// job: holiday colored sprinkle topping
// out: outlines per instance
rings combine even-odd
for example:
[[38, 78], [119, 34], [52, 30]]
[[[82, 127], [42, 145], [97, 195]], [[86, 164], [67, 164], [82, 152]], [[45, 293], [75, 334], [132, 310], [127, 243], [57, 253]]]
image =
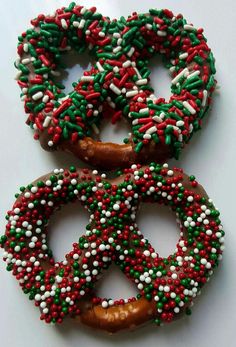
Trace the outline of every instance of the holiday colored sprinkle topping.
[[[98, 136], [100, 123], [104, 117], [111, 116], [111, 122], [115, 124], [123, 115], [128, 121], [131, 128], [130, 136], [124, 139], [124, 143], [131, 143], [137, 153], [151, 141], [156, 144], [164, 144], [170, 147], [172, 155], [178, 158], [183, 145], [189, 141], [193, 133], [201, 128], [202, 119], [209, 107], [216, 82], [214, 78], [215, 68], [213, 55], [206, 42], [202, 28], [196, 28], [185, 20], [181, 14], [174, 16], [172, 12], [166, 9], [162, 10], [151, 9], [147, 15], [134, 13], [126, 19], [122, 17], [118, 20], [112, 20], [97, 13], [95, 7], [87, 9], [72, 2], [68, 7], [59, 8], [52, 16], [40, 15], [30, 22], [34, 25], [19, 37], [18, 51], [19, 57], [14, 65], [18, 70], [17, 79], [22, 91], [21, 97], [25, 104], [25, 111], [29, 115], [27, 122], [35, 131], [35, 138], [39, 138], [46, 131], [48, 139], [46, 144], [47, 148], [56, 148], [61, 141], [69, 141], [75, 144], [82, 138]], [[68, 95], [63, 92], [64, 86], [57, 82], [63, 68], [62, 56], [72, 50], [82, 54], [86, 49], [90, 52], [92, 59], [95, 63], [90, 70], [85, 71], [82, 77], [73, 84], [73, 89]], [[156, 54], [161, 54], [172, 77], [171, 86], [172, 95], [169, 100], [155, 96], [150, 81], [149, 59]]]
[[[149, 166], [134, 165], [130, 168], [117, 172], [117, 178], [109, 181], [104, 174], [99, 175], [97, 171], [81, 170], [72, 167], [68, 170], [58, 169], [27, 186], [21, 188], [13, 207], [6, 215], [7, 223], [5, 235], [0, 238], [1, 245], [5, 250], [3, 257], [7, 264], [7, 270], [13, 273], [23, 290], [41, 311], [41, 318], [47, 322], [61, 323], [66, 316], [83, 316], [83, 304], [89, 301], [93, 308], [99, 305], [108, 312], [111, 307], [125, 306], [127, 302], [137, 302], [144, 299], [155, 307], [153, 318], [158, 325], [162, 322], [170, 322], [184, 310], [189, 315], [193, 299], [199, 294], [202, 287], [207, 281], [220, 260], [224, 245], [224, 234], [219, 217], [219, 212], [193, 176], [187, 176], [178, 168], [170, 169], [167, 164], [161, 165], [152, 162]], [[145, 237], [145, 230], [140, 231], [136, 222], [136, 213], [141, 202], [149, 202], [167, 205], [176, 215], [176, 219], [180, 229], [180, 237], [174, 252], [166, 258], [161, 257]], [[79, 201], [90, 214], [89, 223], [84, 234], [75, 241], [71, 250], [62, 262], [55, 262], [47, 241], [47, 227], [53, 213], [68, 203], [74, 203]], [[139, 291], [137, 298], [114, 300], [110, 298], [100, 298], [96, 296], [94, 288], [100, 274], [106, 270], [113, 261], [129, 279], [134, 282]]]

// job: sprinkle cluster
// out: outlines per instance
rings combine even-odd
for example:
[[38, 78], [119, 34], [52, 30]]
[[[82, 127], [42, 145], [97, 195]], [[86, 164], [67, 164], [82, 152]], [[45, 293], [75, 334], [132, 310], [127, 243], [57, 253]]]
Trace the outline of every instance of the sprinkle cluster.
[[[180, 15], [174, 16], [172, 12], [166, 9], [162, 10], [151, 9], [147, 15], [134, 13], [126, 19], [122, 17], [118, 20], [112, 20], [97, 13], [95, 6], [89, 9], [72, 3], [67, 7], [60, 8], [51, 16], [40, 15], [30, 22], [34, 25], [19, 37], [18, 51], [19, 57], [15, 64], [19, 71], [17, 79], [22, 91], [21, 97], [25, 104], [25, 110], [29, 115], [27, 122], [35, 131], [35, 139], [46, 130], [49, 136], [47, 147], [57, 147], [58, 143], [65, 140], [74, 143], [86, 136], [99, 135], [99, 126], [102, 118], [110, 114], [113, 124], [123, 116], [128, 120], [131, 126], [130, 138], [123, 139], [125, 143], [131, 143], [137, 153], [151, 141], [157, 144], [165, 144], [170, 147], [172, 153], [177, 159], [183, 146], [201, 126], [202, 119], [208, 109], [216, 82], [214, 78], [215, 71], [214, 58], [203, 34], [203, 28], [197, 29]], [[73, 91], [66, 95], [63, 91], [64, 85], [55, 81], [63, 66], [61, 59], [65, 53], [73, 49], [81, 55], [87, 48], [96, 62], [90, 70], [85, 72], [78, 82], [73, 84]], [[157, 53], [162, 55], [173, 78], [171, 84], [172, 97], [167, 101], [161, 97], [156, 97], [150, 84], [148, 63], [151, 57]]]
[[[0, 239], [1, 246], [5, 249], [4, 258], [7, 264], [7, 270], [13, 273], [23, 290], [41, 311], [41, 318], [47, 322], [61, 323], [65, 315], [76, 316], [81, 314], [81, 304], [87, 301], [93, 306], [100, 305], [105, 309], [144, 297], [151, 302], [155, 302], [156, 308], [155, 323], [169, 322], [181, 312], [190, 313], [190, 305], [218, 264], [223, 250], [224, 232], [220, 223], [219, 213], [197, 182], [194, 176], [187, 176], [178, 168], [170, 169], [167, 163], [163, 165], [152, 163], [148, 166], [132, 165], [132, 167], [118, 172], [116, 180], [108, 180], [104, 174], [99, 175], [97, 171], [81, 170], [71, 167], [65, 170], [59, 169], [27, 186], [21, 188], [13, 207], [7, 214], [6, 232]], [[150, 202], [167, 205], [176, 215], [176, 219], [180, 229], [180, 237], [174, 253], [166, 258], [161, 258], [139, 229], [135, 221], [139, 202]], [[90, 212], [90, 218], [85, 234], [80, 237], [63, 261], [56, 263], [47, 243], [47, 228], [51, 215], [66, 204], [79, 201]], [[116, 263], [128, 278], [135, 283], [139, 291], [137, 298], [123, 299], [115, 301], [109, 298], [99, 298], [93, 293], [94, 286], [101, 273], [107, 269], [112, 262]]]

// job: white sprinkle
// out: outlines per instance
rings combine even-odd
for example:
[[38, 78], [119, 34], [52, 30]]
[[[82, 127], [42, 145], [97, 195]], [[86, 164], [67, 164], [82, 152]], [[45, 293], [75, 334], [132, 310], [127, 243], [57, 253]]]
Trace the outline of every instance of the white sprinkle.
[[139, 112], [140, 113], [144, 113], [149, 112], [149, 108], [142, 108], [144, 109], [140, 109]]
[[[83, 28], [86, 22], [85, 19], [81, 19], [80, 23], [79, 24], [78, 28], [81, 29]], [[82, 10], [81, 11], [82, 13]]]
[[107, 301], [103, 301], [102, 303], [102, 307], [105, 308], [109, 307], [108, 306], [108, 302]]
[[196, 110], [186, 101], [185, 102], [184, 100], [183, 105], [191, 114], [196, 114]]
[[207, 262], [206, 267], [208, 269], [212, 268], [211, 267], [211, 263], [209, 262]]
[[84, 6], [80, 11], [81, 14], [84, 14], [87, 10], [86, 6], [85, 8]]
[[55, 278], [57, 283], [61, 283], [62, 281], [62, 277], [58, 275], [57, 274], [56, 278]]
[[147, 84], [148, 80], [146, 79], [140, 79], [136, 81], [136, 85], [143, 85]]
[[44, 93], [40, 91], [36, 93], [32, 96], [32, 99], [36, 101], [42, 98], [44, 94], [42, 94]]
[[113, 37], [116, 38], [120, 38], [121, 34], [120, 36], [120, 33], [116, 32], [114, 34], [113, 32]]
[[155, 122], [160, 123], [163, 121], [162, 118], [156, 115], [151, 118], [155, 121]]
[[28, 50], [28, 44], [26, 43], [24, 43], [23, 48], [24, 52], [26, 52], [27, 54]]
[[102, 245], [99, 245], [99, 250], [104, 251], [106, 250], [106, 246], [104, 244], [100, 244]]
[[149, 30], [153, 29], [152, 28], [152, 25], [149, 23], [148, 23], [144, 26]]
[[99, 71], [102, 72], [104, 71], [104, 69], [99, 61], [96, 63], [96, 64]]
[[183, 76], [187, 73], [189, 72], [188, 68], [183, 69], [179, 74], [177, 74], [171, 82], [173, 84], [177, 84], [177, 83], [181, 78]]
[[113, 53], [117, 53], [122, 49], [121, 46], [118, 46], [113, 49]]
[[105, 33], [102, 31], [101, 31], [98, 33], [99, 37], [105, 37]]
[[41, 299], [41, 295], [40, 294], [36, 294], [34, 299], [37, 301], [40, 301]]
[[31, 59], [29, 58], [24, 58], [26, 59], [22, 59], [21, 63], [25, 65], [30, 63], [31, 61]]
[[74, 261], [75, 260], [79, 259], [79, 256], [76, 252], [73, 256]]
[[191, 78], [195, 76], [197, 76], [201, 73], [199, 72], [201, 71], [197, 70], [191, 73], [187, 76], [187, 79]]
[[177, 121], [176, 124], [176, 126], [180, 127], [184, 125], [184, 121]]
[[49, 125], [51, 121], [51, 117], [49, 116], [48, 116], [44, 119], [43, 126], [43, 127], [47, 128]]
[[109, 306], [113, 306], [114, 304], [114, 302], [111, 298], [108, 302]]
[[167, 32], [165, 31], [158, 30], [157, 33], [157, 35], [163, 37], [167, 36]]
[[112, 83], [111, 83], [109, 87], [115, 94], [120, 95], [121, 94], [121, 90]]
[[173, 176], [174, 173], [173, 170], [168, 170], [167, 175], [169, 176]]
[[131, 61], [129, 60], [128, 60], [122, 64], [123, 68], [124, 66], [125, 68], [130, 66], [131, 65]]
[[63, 19], [61, 19], [61, 25], [63, 29], [68, 29], [68, 26], [66, 21], [63, 17]]
[[42, 102], [47, 103], [49, 99], [49, 96], [48, 95], [44, 95], [43, 100], [42, 98]]
[[138, 94], [138, 90], [132, 90], [134, 91], [130, 91], [126, 93], [126, 96], [127, 98], [132, 97]]
[[94, 76], [82, 76], [81, 79], [81, 81], [85, 82], [89, 82], [94, 80]]
[[183, 53], [179, 55], [179, 59], [186, 59], [188, 57], [188, 53], [186, 52], [184, 53]]
[[206, 106], [206, 102], [207, 100], [208, 94], [207, 90], [203, 90], [203, 91], [202, 106], [205, 107]]
[[121, 208], [120, 207], [119, 204], [114, 204], [113, 207], [114, 210], [117, 211]]
[[15, 80], [17, 80], [21, 77], [22, 73], [22, 71], [18, 71], [16, 75], [15, 76]]
[[72, 26], [73, 24], [73, 26], [78, 28], [80, 23], [77, 21], [73, 21]]
[[77, 180], [76, 179], [72, 179], [71, 182], [72, 186], [73, 185], [77, 184]]
[[134, 68], [135, 71], [139, 79], [142, 79], [142, 77], [137, 68]]
[[146, 277], [145, 279], [145, 283], [149, 284], [150, 282], [151, 284], [151, 278], [150, 277]]
[[150, 134], [150, 135], [157, 131], [157, 130], [156, 126], [153, 126], [147, 130], [146, 133], [146, 134]]
[[184, 27], [185, 30], [190, 31], [196, 31], [197, 29], [191, 25], [187, 24], [185, 24]]
[[131, 48], [127, 54], [129, 58], [130, 57], [133, 55], [133, 54], [135, 50], [134, 46], [133, 48], [132, 46]]

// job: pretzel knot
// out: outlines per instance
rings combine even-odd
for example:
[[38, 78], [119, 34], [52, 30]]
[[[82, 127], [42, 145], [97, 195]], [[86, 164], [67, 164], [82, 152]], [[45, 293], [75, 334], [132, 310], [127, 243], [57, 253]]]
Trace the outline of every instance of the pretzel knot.
[[[99, 175], [97, 171], [81, 170], [72, 167], [68, 170], [58, 169], [22, 188], [12, 209], [7, 215], [8, 221], [5, 234], [0, 240], [4, 251], [4, 259], [7, 263], [7, 269], [13, 273], [23, 290], [41, 309], [41, 318], [47, 322], [61, 323], [65, 316], [71, 316], [90, 326], [112, 332], [142, 324], [149, 320], [153, 320], [158, 324], [171, 321], [183, 312], [190, 313], [190, 307], [194, 298], [198, 294], [218, 263], [223, 249], [224, 236], [218, 212], [204, 190], [197, 182], [194, 176], [188, 176], [180, 169], [169, 169], [167, 164], [162, 165], [153, 163], [148, 166], [134, 165], [129, 169], [118, 172], [116, 179], [108, 180], [104, 174]], [[166, 258], [160, 257], [139, 229], [135, 220], [138, 207], [141, 202], [149, 202], [166, 205], [175, 213], [180, 230], [180, 236], [175, 252]], [[64, 261], [55, 262], [52, 253], [47, 244], [47, 228], [51, 215], [65, 204], [80, 201], [90, 214], [90, 219], [85, 234], [80, 237], [78, 242], [73, 243], [73, 248], [66, 256]], [[117, 300], [96, 297], [95, 284], [113, 261], [130, 281], [134, 282], [140, 293], [134, 298]]]
[[[31, 22], [33, 27], [24, 32], [19, 39], [18, 51], [19, 57], [15, 65], [19, 71], [17, 79], [22, 91], [22, 98], [25, 103], [25, 110], [29, 115], [27, 122], [35, 131], [35, 138], [39, 138], [42, 146], [48, 150], [57, 149], [69, 151], [88, 163], [108, 169], [129, 166], [135, 162], [144, 163], [151, 160], [162, 161], [174, 156], [178, 157], [182, 148], [190, 139], [195, 131], [201, 128], [202, 119], [209, 107], [216, 82], [214, 78], [215, 71], [214, 58], [203, 34], [203, 28], [197, 29], [180, 15], [174, 16], [170, 10], [150, 10], [148, 14], [140, 14], [134, 13], [126, 19], [112, 20], [97, 13], [94, 7], [87, 9], [73, 3], [67, 8], [58, 9], [53, 16], [40, 15]], [[61, 57], [72, 49], [81, 55], [87, 48], [91, 54], [92, 58], [95, 62], [90, 70], [85, 71], [79, 81], [73, 84], [73, 90], [68, 94], [63, 93], [64, 86], [55, 80], [63, 66]], [[149, 60], [156, 54], [161, 54], [172, 76], [171, 87], [172, 94], [169, 100], [154, 95], [149, 79], [150, 71], [148, 66]], [[102, 119], [110, 117], [113, 124], [123, 116], [131, 127], [131, 132], [122, 145], [111, 143], [103, 143], [99, 141], [99, 127]]]

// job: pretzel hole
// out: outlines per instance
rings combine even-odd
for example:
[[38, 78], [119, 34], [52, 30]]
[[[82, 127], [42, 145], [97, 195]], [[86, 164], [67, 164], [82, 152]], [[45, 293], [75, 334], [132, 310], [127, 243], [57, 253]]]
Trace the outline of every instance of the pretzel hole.
[[90, 70], [92, 66], [93, 62], [91, 55], [89, 55], [88, 50], [81, 54], [78, 54], [75, 50], [71, 50], [71, 51], [66, 52], [66, 54], [62, 55], [61, 60], [62, 64], [66, 65], [65, 69], [61, 69], [60, 71], [61, 73], [60, 77], [56, 77], [56, 81], [61, 83], [66, 88], [62, 91], [66, 94], [70, 92], [74, 89], [72, 85], [72, 83], [77, 82], [81, 77], [86, 70]]
[[48, 228], [48, 242], [50, 249], [52, 249], [55, 261], [61, 261], [65, 259], [65, 255], [72, 250], [72, 244], [78, 241], [81, 236], [85, 234], [86, 228], [89, 222], [89, 214], [87, 210], [77, 201], [76, 203], [65, 205], [62, 209], [58, 211], [50, 218], [50, 222]]
[[140, 208], [138, 212], [137, 218], [137, 222], [139, 229], [143, 235], [149, 242], [158, 254], [162, 257], [168, 257], [169, 255], [174, 253], [176, 246], [180, 236], [180, 230], [178, 225], [176, 222], [175, 214], [168, 208], [166, 206], [152, 203], [141, 203]]
[[101, 124], [99, 128], [100, 132], [99, 135], [99, 139], [103, 142], [110, 142], [119, 144], [123, 144], [125, 138], [129, 138], [130, 127], [128, 123], [124, 118], [125, 117], [121, 117], [115, 124], [112, 124], [111, 120], [108, 118], [103, 118], [101, 122]]
[[136, 297], [139, 292], [134, 283], [128, 280], [124, 274], [121, 271], [117, 265], [113, 264], [103, 274], [101, 280], [97, 283], [96, 288], [96, 295], [102, 298], [117, 300], [124, 298]]
[[172, 81], [171, 75], [167, 68], [166, 69], [165, 64], [163, 61], [163, 57], [160, 55], [156, 55], [150, 59], [149, 62], [148, 67], [151, 71], [150, 78], [150, 83], [153, 89], [154, 89], [154, 93], [157, 98], [163, 98], [167, 101], [169, 100], [171, 95], [172, 95], [171, 90], [171, 79]]

